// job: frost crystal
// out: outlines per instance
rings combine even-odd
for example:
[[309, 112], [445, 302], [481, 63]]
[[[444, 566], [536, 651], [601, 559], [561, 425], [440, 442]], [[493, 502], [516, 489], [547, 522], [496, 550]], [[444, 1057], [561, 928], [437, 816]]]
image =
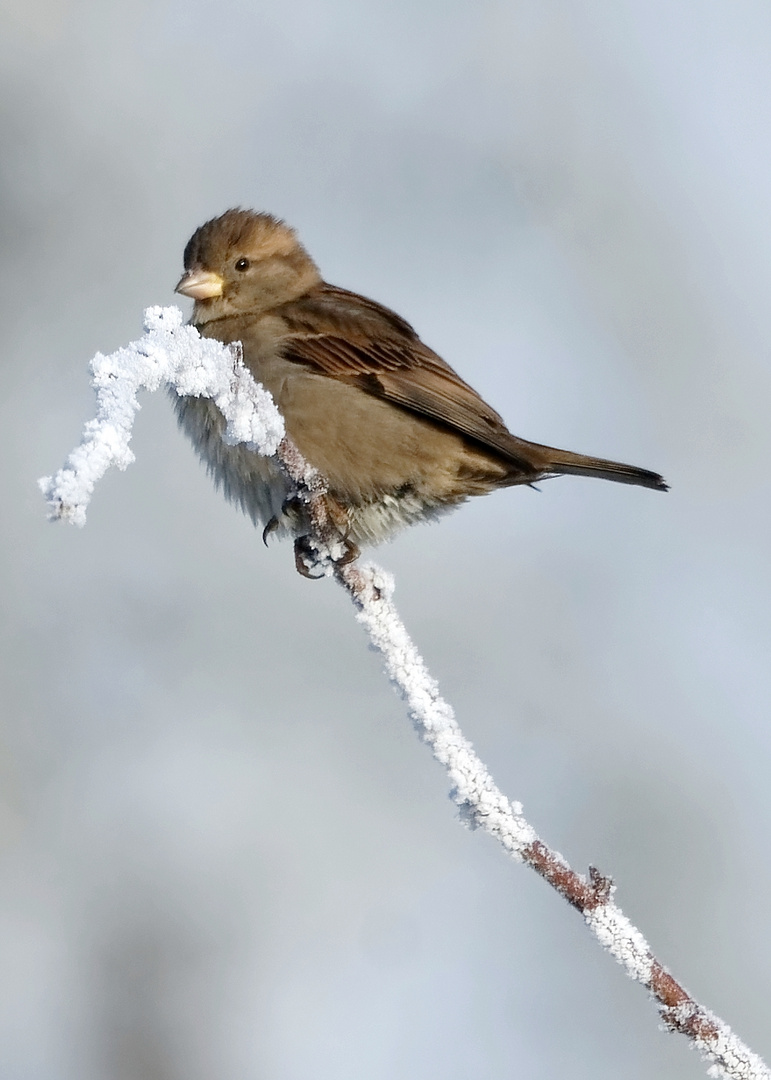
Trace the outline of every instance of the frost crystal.
[[284, 434], [284, 422], [269, 393], [255, 381], [241, 359], [240, 350], [200, 336], [195, 327], [183, 324], [183, 314], [177, 307], [149, 307], [144, 314], [145, 336], [107, 356], [97, 353], [91, 363], [92, 383], [97, 393], [97, 417], [86, 424], [80, 445], [70, 454], [65, 466], [53, 477], [42, 477], [38, 482], [50, 506], [49, 518], [63, 519], [82, 527], [86, 520], [86, 510], [96, 483], [112, 465], [124, 470], [135, 458], [129, 446], [134, 418], [140, 407], [136, 393], [142, 389], [155, 391], [165, 382], [180, 395], [203, 396], [213, 399], [227, 420], [225, 439], [229, 444], [241, 443], [266, 456], [274, 455]]

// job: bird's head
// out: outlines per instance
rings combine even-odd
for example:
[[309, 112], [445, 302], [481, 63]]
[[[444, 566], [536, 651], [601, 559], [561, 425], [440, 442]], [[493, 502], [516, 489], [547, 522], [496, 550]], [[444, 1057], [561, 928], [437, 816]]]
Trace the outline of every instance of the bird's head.
[[185, 272], [174, 290], [195, 300], [192, 322], [197, 325], [228, 316], [246, 314], [260, 314], [301, 296], [321, 280], [318, 270], [290, 227], [270, 214], [232, 208], [198, 228], [186, 246], [184, 254]]

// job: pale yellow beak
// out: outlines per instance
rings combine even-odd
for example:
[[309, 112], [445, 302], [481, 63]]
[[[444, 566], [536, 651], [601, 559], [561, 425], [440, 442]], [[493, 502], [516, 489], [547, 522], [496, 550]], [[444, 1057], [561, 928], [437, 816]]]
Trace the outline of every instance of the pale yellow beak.
[[214, 272], [197, 269], [186, 271], [175, 288], [175, 292], [197, 300], [213, 299], [222, 295], [224, 283], [223, 278]]

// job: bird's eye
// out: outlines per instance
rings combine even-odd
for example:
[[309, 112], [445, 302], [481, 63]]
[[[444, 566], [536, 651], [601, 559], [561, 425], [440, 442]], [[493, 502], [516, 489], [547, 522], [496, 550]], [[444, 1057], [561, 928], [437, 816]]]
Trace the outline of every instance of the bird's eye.
[[236, 261], [235, 265], [235, 269], [240, 272], [244, 272], [249, 268], [250, 264], [249, 260], [245, 257], [241, 257]]

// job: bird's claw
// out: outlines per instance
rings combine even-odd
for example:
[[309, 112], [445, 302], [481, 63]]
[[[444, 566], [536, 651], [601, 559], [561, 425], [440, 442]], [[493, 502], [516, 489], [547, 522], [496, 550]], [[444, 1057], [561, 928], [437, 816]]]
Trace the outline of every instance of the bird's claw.
[[267, 523], [264, 528], [262, 534], [262, 539], [265, 546], [267, 547], [270, 536], [279, 528], [280, 524], [279, 519], [274, 515]]

